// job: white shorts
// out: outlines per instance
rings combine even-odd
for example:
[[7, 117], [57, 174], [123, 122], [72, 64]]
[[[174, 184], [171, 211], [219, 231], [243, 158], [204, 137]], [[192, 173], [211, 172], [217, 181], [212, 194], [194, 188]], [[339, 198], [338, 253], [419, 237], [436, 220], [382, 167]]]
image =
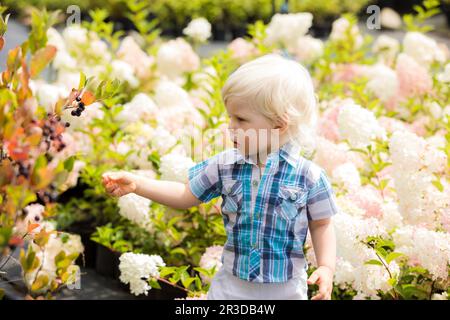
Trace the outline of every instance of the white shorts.
[[306, 271], [299, 277], [293, 278], [286, 282], [278, 283], [260, 283], [247, 281], [239, 278], [228, 271], [222, 266], [216, 273], [211, 282], [210, 288], [207, 294], [207, 300], [307, 300], [307, 275]]

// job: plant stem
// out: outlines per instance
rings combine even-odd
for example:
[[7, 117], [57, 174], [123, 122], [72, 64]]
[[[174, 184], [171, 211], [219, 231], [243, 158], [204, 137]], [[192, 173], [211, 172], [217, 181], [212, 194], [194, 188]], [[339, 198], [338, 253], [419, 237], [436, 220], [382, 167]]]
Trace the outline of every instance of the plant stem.
[[180, 286], [169, 281], [163, 278], [157, 277], [156, 278], [157, 280], [165, 283], [182, 290], [188, 293], [192, 293], [193, 292], [189, 290]]
[[[384, 259], [381, 258], [379, 254], [375, 251], [375, 255], [376, 254], [378, 258], [386, 269], [388, 273], [390, 278], [392, 279], [393, 278], [389, 268], [386, 264], [384, 260]], [[398, 300], [398, 294], [393, 285], [394, 298], [397, 300]]]

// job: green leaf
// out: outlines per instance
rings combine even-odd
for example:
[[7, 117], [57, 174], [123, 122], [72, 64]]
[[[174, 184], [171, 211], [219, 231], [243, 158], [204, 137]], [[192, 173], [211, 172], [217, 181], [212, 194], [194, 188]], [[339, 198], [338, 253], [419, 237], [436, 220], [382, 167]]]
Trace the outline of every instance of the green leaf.
[[386, 281], [393, 287], [395, 287], [397, 283], [397, 279], [394, 278], [390, 278]]
[[432, 183], [440, 192], [443, 192], [444, 191], [444, 187], [441, 182], [440, 180], [433, 180]]
[[152, 278], [148, 280], [149, 285], [153, 288], [160, 289], [161, 289], [161, 287], [159, 283], [156, 279]]
[[182, 279], [182, 283], [185, 288], [189, 288], [189, 287], [192, 283], [193, 282], [194, 282], [196, 278], [194, 277], [190, 277]]
[[49, 282], [49, 279], [47, 275], [41, 275], [43, 274], [39, 275], [32, 285], [31, 287], [31, 291], [37, 291], [41, 289], [46, 286]]
[[179, 247], [172, 249], [170, 252], [171, 255], [177, 254], [181, 254], [185, 256], [187, 256], [187, 253], [185, 249], [180, 247]]
[[371, 260], [366, 261], [365, 264], [370, 265], [376, 265], [383, 266], [382, 262], [378, 261], [380, 260], [371, 259]]
[[64, 163], [64, 169], [70, 172], [74, 169], [73, 168], [75, 161], [75, 156], [71, 156], [65, 160]]
[[169, 275], [174, 274], [176, 272], [175, 267], [162, 267], [160, 270], [160, 277], [164, 278]]
[[389, 253], [385, 259], [388, 265], [392, 260], [393, 260], [401, 256], [405, 256], [404, 255], [403, 253], [396, 252], [392, 252], [390, 253]]
[[82, 72], [80, 72], [80, 78], [78, 87], [78, 91], [81, 91], [86, 85], [86, 75]]

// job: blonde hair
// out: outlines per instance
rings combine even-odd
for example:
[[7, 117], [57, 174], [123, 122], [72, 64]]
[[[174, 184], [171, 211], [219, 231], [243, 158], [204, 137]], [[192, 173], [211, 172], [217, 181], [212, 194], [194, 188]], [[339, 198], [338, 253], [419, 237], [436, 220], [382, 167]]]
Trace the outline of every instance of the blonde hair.
[[280, 119], [287, 121], [289, 138], [307, 149], [313, 148], [315, 143], [315, 130], [317, 119], [317, 109], [316, 98], [312, 81], [308, 71], [299, 63], [276, 54], [269, 54], [253, 60], [242, 65], [231, 74], [222, 88], [222, 95], [225, 105], [230, 97], [245, 98], [254, 109], [260, 112], [269, 119], [273, 121]]

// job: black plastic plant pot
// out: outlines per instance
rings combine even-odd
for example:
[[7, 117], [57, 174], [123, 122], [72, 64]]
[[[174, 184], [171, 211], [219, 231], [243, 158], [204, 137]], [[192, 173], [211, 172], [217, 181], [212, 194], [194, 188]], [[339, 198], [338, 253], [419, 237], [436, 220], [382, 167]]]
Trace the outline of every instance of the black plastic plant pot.
[[97, 243], [91, 240], [92, 233], [96, 230], [93, 226], [95, 222], [94, 218], [84, 221], [78, 221], [74, 223], [67, 228], [67, 232], [74, 234], [78, 234], [81, 238], [81, 241], [84, 247], [84, 251], [82, 255], [77, 259], [76, 264], [88, 268], [95, 268], [96, 261], [96, 257]]
[[83, 255], [79, 256], [76, 262], [77, 265], [82, 266], [88, 268], [95, 268], [96, 262], [97, 243], [93, 241], [90, 239], [92, 234], [88, 232], [83, 232], [79, 234], [81, 238], [82, 243], [84, 247], [84, 250]]
[[120, 275], [119, 265], [119, 261], [120, 253], [112, 250], [102, 245], [98, 244], [97, 243], [95, 269], [97, 273], [103, 276], [108, 277], [114, 279], [118, 279]]

